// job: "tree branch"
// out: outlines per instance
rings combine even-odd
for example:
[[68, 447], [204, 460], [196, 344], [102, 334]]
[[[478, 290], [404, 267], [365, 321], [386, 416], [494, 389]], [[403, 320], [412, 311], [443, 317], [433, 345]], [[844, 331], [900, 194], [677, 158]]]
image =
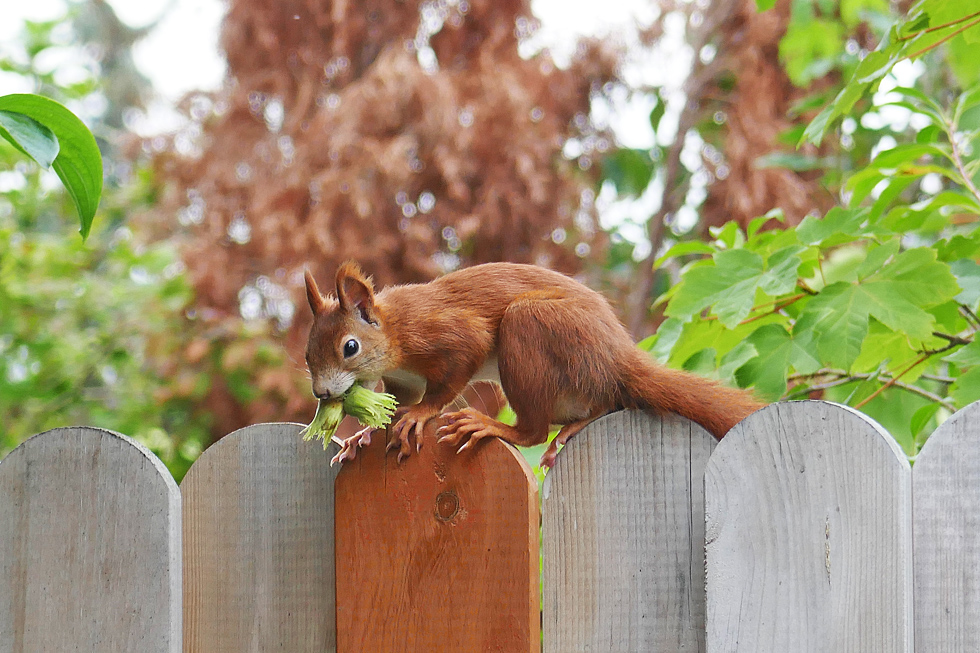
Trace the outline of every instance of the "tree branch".
[[[896, 377], [868, 373], [860, 374], [850, 374], [842, 370], [822, 369], [810, 374], [798, 374], [792, 375], [787, 379], [797, 381], [809, 378], [818, 378], [822, 376], [836, 376], [836, 379], [820, 384], [805, 387], [788, 394], [787, 398], [815, 391], [819, 391], [858, 381], [866, 381], [878, 379], [885, 380], [886, 384], [870, 397], [861, 402], [855, 407], [861, 407], [886, 388], [892, 386], [938, 403], [951, 411], [955, 411], [956, 407], [949, 399], [914, 385], [898, 381]], [[953, 382], [953, 379], [941, 379], [947, 382]], [[908, 368], [899, 375], [908, 373]]]
[[664, 193], [660, 208], [647, 222], [647, 234], [651, 247], [650, 254], [640, 263], [636, 282], [625, 303], [626, 323], [633, 335], [639, 337], [647, 320], [653, 287], [657, 272], [653, 267], [663, 242], [666, 218], [680, 208], [686, 195], [687, 185], [678, 183], [681, 172], [680, 158], [688, 133], [693, 129], [700, 117], [698, 109], [705, 97], [712, 89], [711, 83], [727, 64], [721, 55], [707, 64], [702, 63], [697, 54], [735, 14], [738, 4], [735, 0], [719, 0], [707, 15], [702, 27], [692, 34], [690, 45], [695, 54], [693, 70], [684, 85], [686, 105], [680, 116], [675, 140], [666, 151], [663, 180]]

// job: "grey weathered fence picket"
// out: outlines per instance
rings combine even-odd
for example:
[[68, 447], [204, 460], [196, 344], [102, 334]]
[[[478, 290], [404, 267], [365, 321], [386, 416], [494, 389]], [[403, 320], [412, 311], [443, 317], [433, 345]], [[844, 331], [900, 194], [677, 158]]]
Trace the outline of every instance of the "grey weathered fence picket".
[[[399, 468], [368, 452], [340, 475], [318, 444], [301, 442], [298, 424], [250, 426], [219, 441], [196, 462], [178, 489], [157, 458], [131, 439], [96, 428], [62, 428], [33, 437], [0, 462], [0, 651], [328, 651], [357, 649], [361, 642], [407, 652], [443, 640], [455, 650], [537, 650], [537, 489], [522, 459], [497, 441], [457, 458], [430, 441], [409, 467]], [[980, 402], [960, 411], [935, 432], [911, 469], [889, 435], [857, 411], [824, 402], [796, 402], [770, 406], [745, 419], [718, 446], [701, 428], [681, 418], [623, 412], [600, 419], [569, 442], [541, 489], [543, 560], [541, 618], [544, 651], [980, 651]]]
[[177, 653], [181, 646], [181, 556], [180, 499], [177, 486], [163, 464], [147, 448], [124, 436], [96, 428], [59, 428], [30, 438], [0, 462], [0, 651], [135, 651]]

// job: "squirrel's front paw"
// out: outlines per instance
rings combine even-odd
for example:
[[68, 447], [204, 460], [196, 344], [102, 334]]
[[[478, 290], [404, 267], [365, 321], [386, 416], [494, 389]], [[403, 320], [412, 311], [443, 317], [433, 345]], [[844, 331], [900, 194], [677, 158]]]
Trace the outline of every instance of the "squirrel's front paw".
[[433, 412], [429, 409], [414, 406], [404, 410], [400, 418], [397, 411], [393, 427], [391, 427], [394, 437], [390, 437], [387, 445], [386, 452], [398, 447], [398, 463], [412, 454], [411, 438], [414, 437], [416, 445], [416, 452], [422, 449], [423, 431], [426, 424], [437, 415], [438, 411]]
[[367, 427], [347, 438], [341, 440], [341, 449], [331, 460], [330, 465], [347, 460], [353, 460], [356, 456], [358, 448], [369, 445], [371, 441], [371, 436], [376, 429], [373, 427]]

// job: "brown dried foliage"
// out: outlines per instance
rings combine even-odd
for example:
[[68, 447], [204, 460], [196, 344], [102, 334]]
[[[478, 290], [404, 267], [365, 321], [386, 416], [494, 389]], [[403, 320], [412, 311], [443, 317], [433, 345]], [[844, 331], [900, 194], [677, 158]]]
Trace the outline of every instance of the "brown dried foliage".
[[[718, 103], [707, 100], [703, 106], [710, 111], [721, 111], [726, 119], [721, 149], [724, 153], [728, 176], [712, 184], [703, 208], [701, 228], [705, 230], [733, 219], [744, 225], [775, 207], [782, 209], [789, 224], [797, 224], [810, 212], [823, 213], [833, 205], [834, 199], [819, 183], [820, 172], [796, 172], [782, 168], [760, 167], [759, 160], [767, 154], [794, 151], [795, 145], [779, 143], [779, 136], [795, 124], [789, 116], [792, 106], [812, 93], [814, 89], [799, 89], [792, 84], [779, 60], [779, 43], [785, 33], [790, 15], [790, 0], [780, 0], [772, 10], [758, 13], [754, 0], [738, 0], [732, 18], [722, 26], [722, 46], [729, 73], [735, 80], [735, 87]], [[719, 96], [712, 90], [706, 96]], [[805, 150], [813, 153], [812, 145]]]
[[[298, 311], [283, 339], [294, 365], [265, 371], [253, 383], [276, 391], [259, 402], [242, 402], [220, 385], [211, 391], [208, 408], [217, 416], [216, 435], [257, 420], [307, 419], [313, 408], [301, 366], [309, 321], [300, 276], [305, 265], [324, 283], [343, 259], [357, 259], [379, 284], [430, 279], [448, 267], [497, 260], [539, 263], [572, 272], [580, 266], [569, 245], [596, 237], [589, 224], [574, 220], [583, 189], [594, 185], [594, 169], [585, 171], [560, 155], [566, 139], [590, 128], [587, 119], [590, 94], [613, 76], [617, 57], [598, 42], [584, 45], [568, 70], [557, 69], [546, 52], [525, 60], [518, 53], [519, 39], [534, 28], [526, 0], [472, 0], [455, 4], [435, 2], [232, 0], [222, 34], [231, 79], [213, 98], [189, 99], [187, 112], [200, 125], [194, 152], [178, 152], [178, 138], [154, 160], [162, 182], [161, 207], [154, 219], [165, 228], [191, 203], [204, 220], [184, 225], [183, 254], [197, 294], [198, 313], [204, 320], [222, 324], [238, 316], [240, 289], [262, 277], [286, 288]], [[419, 64], [416, 48], [430, 45], [439, 69], [427, 71]], [[430, 36], [422, 16], [443, 18], [443, 28]], [[557, 245], [550, 236], [559, 227], [569, 235], [566, 243]]]

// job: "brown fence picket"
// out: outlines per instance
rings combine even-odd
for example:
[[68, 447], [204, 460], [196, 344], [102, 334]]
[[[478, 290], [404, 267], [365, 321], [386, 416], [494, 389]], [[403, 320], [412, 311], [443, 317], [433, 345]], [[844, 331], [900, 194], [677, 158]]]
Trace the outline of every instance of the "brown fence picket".
[[539, 514], [536, 483], [526, 462], [516, 450], [496, 439], [487, 440], [460, 455], [447, 445], [436, 443], [430, 425], [422, 450], [398, 465], [394, 452], [386, 456], [384, 437], [378, 437], [351, 462], [345, 463], [336, 483], [337, 619], [339, 651], [451, 651], [458, 653], [493, 651], [539, 651], [540, 645], [539, 558]]

